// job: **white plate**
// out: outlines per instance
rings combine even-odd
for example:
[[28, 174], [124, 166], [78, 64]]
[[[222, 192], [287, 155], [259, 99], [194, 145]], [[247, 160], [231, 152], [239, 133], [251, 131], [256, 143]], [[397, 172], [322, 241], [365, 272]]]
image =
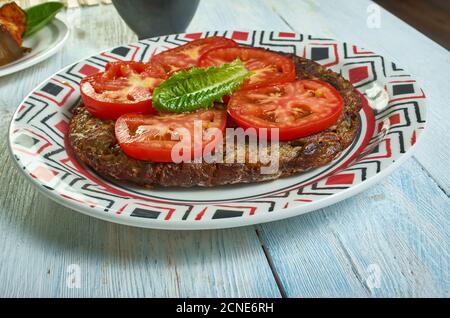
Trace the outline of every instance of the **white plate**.
[[66, 24], [55, 17], [52, 22], [47, 25], [36, 33], [24, 40], [23, 47], [31, 48], [31, 52], [27, 53], [21, 58], [13, 62], [0, 67], [0, 77], [20, 71], [38, 63], [48, 58], [57, 52], [63, 45], [69, 35], [69, 30]]
[[[205, 229], [233, 227], [277, 220], [301, 214], [328, 206], [362, 191], [388, 175], [410, 156], [417, 141], [425, 128], [426, 110], [426, 97], [414, 77], [385, 57], [352, 44], [295, 33], [266, 31], [221, 31], [163, 36], [117, 47], [71, 65], [58, 72], [42, 83], [27, 96], [14, 114], [9, 131], [9, 146], [17, 165], [30, 181], [44, 194], [50, 198], [70, 208], [95, 217], [118, 223], [142, 227], [172, 229]], [[264, 183], [209, 188], [175, 189], [147, 189], [120, 182], [107, 180], [76, 160], [65, 138], [72, 108], [80, 102], [79, 82], [87, 74], [103, 69], [107, 62], [119, 60], [148, 61], [152, 55], [168, 48], [174, 47], [196, 38], [212, 35], [223, 35], [234, 39], [241, 44], [294, 53], [315, 60], [348, 78], [358, 90], [364, 94], [369, 101], [360, 112], [361, 127], [352, 145], [345, 149], [340, 157], [324, 166], [305, 173]]]

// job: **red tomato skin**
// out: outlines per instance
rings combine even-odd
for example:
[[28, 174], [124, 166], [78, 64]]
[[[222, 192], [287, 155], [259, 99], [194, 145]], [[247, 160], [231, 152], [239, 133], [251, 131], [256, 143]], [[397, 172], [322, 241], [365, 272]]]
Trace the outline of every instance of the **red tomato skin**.
[[204, 53], [200, 58], [198, 65], [201, 67], [217, 66], [212, 59], [213, 55], [217, 59], [223, 53], [224, 63], [232, 62], [234, 59], [239, 58], [245, 63], [249, 58], [257, 58], [266, 59], [268, 63], [273, 62], [277, 63], [277, 66], [282, 69], [282, 74], [277, 74], [278, 76], [271, 77], [261, 83], [249, 83], [248, 80], [241, 86], [240, 90], [247, 90], [294, 81], [295, 79], [295, 65], [292, 59], [277, 53], [259, 48], [237, 47], [231, 47], [227, 48], [219, 48], [210, 50]]
[[118, 118], [115, 124], [115, 134], [119, 144], [121, 148], [125, 153], [128, 156], [135, 159], [143, 161], [159, 162], [163, 162], [167, 163], [172, 162], [171, 155], [171, 149], [159, 149], [161, 150], [153, 149], [150, 151], [142, 145], [137, 143], [129, 142], [129, 128], [127, 123], [127, 119], [134, 116], [137, 118], [143, 114], [140, 113], [128, 113], [123, 115]]
[[[307, 129], [305, 129], [303, 133], [298, 133], [295, 128], [279, 128], [279, 141], [290, 141], [311, 135], [322, 131], [329, 127], [339, 119], [341, 113], [337, 113], [332, 116], [329, 121], [324, 121], [320, 122], [316, 127], [312, 127]], [[245, 129], [251, 128], [255, 128], [259, 136], [263, 135], [261, 129], [266, 127], [256, 127], [252, 124], [247, 122], [241, 118], [235, 116], [233, 113], [229, 112], [230, 115], [235, 122], [241, 127]], [[267, 130], [267, 140], [271, 140], [271, 136], [270, 127]]]
[[[189, 68], [194, 66], [198, 66], [198, 62], [201, 56], [202, 55], [209, 51], [217, 48], [232, 47], [237, 47], [239, 46], [234, 40], [219, 36], [214, 36], [212, 37], [204, 38], [192, 41], [187, 43], [168, 50], [164, 51], [153, 56], [148, 63], [148, 64], [156, 67], [165, 69], [166, 73], [169, 75], [176, 71]], [[211, 43], [209, 48], [206, 47], [204, 51], [196, 60], [192, 60], [187, 63], [184, 67], [171, 71], [169, 71], [165, 61], [163, 60], [167, 57], [173, 55], [178, 55], [182, 54], [182, 50], [199, 45], [203, 45], [208, 43]]]
[[[300, 81], [307, 81], [317, 83], [328, 88], [339, 101], [339, 106], [335, 112], [330, 116], [328, 118], [319, 120], [306, 126], [301, 127], [301, 130], [297, 127], [278, 127], [279, 131], [279, 141], [290, 141], [317, 133], [318, 133], [332, 126], [340, 117], [343, 111], [344, 100], [340, 93], [331, 85], [325, 82], [318, 80], [297, 80]], [[236, 124], [244, 129], [255, 128], [259, 136], [262, 128], [267, 128], [267, 140], [271, 140], [270, 128], [266, 127], [258, 126], [246, 120], [240, 116], [234, 111], [228, 107], [228, 113]], [[238, 94], [244, 94], [246, 91], [240, 91], [232, 95], [229, 104], [230, 105], [233, 98]], [[266, 86], [260, 88], [262, 89], [280, 86], [280, 84]], [[288, 82], [283, 84], [289, 84]]]
[[162, 149], [158, 150], [153, 150], [150, 152], [147, 151], [141, 146], [130, 143], [120, 143], [120, 146], [126, 155], [134, 159], [142, 161], [156, 162], [167, 163], [171, 163], [173, 162], [172, 158], [171, 149], [169, 150]]
[[[139, 62], [129, 61], [131, 62], [116, 62], [108, 63], [105, 67], [105, 71], [90, 75], [82, 79], [80, 83], [80, 88], [81, 98], [86, 108], [92, 115], [101, 119], [110, 120], [116, 119], [125, 113], [136, 112], [151, 114], [156, 112], [152, 107], [151, 97], [149, 93], [149, 97], [135, 102], [129, 101], [122, 103], [103, 98], [95, 92], [95, 87], [100, 86], [104, 86], [104, 81], [114, 80], [115, 77], [124, 78], [133, 72], [143, 77], [159, 78], [161, 81], [167, 76], [162, 69]], [[113, 86], [118, 84], [111, 84]]]
[[85, 107], [92, 115], [98, 118], [106, 120], [114, 120], [127, 113], [136, 113], [151, 114], [156, 113], [156, 110], [152, 107], [152, 103], [151, 99], [135, 103], [130, 103], [126, 105], [120, 105], [104, 101], [97, 100], [83, 93], [81, 96]]
[[[135, 143], [130, 140], [127, 122], [130, 118], [145, 118], [147, 115], [128, 113], [118, 118], [115, 125], [115, 134], [121, 148], [128, 156], [138, 160], [154, 162], [158, 162], [169, 163], [173, 162], [172, 155], [172, 147], [156, 148], [149, 147], [141, 143]], [[221, 110], [221, 114], [218, 119], [219, 121], [217, 128], [224, 132], [226, 125], [226, 112]], [[204, 148], [212, 143], [218, 141], [209, 141], [202, 145], [202, 154]], [[192, 161], [194, 158], [194, 150], [192, 147], [190, 156]], [[172, 144], [178, 143], [177, 141], [173, 141]]]

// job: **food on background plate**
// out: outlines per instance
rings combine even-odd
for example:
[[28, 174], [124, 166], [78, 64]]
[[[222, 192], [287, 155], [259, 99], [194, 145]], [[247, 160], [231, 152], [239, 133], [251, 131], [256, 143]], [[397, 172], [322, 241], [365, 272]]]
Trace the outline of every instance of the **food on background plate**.
[[22, 47], [23, 37], [26, 27], [26, 13], [15, 3], [8, 3], [0, 7], [0, 66], [11, 62], [19, 58], [23, 55], [24, 51]]
[[[127, 72], [117, 77], [117, 72], [109, 79], [107, 73], [116, 66], [108, 65], [105, 72], [90, 77], [81, 83], [89, 82], [96, 93], [92, 95], [93, 101], [83, 98], [83, 102], [75, 108], [69, 129], [69, 142], [78, 158], [104, 176], [148, 186], [215, 186], [227, 184], [257, 182], [276, 179], [322, 166], [336, 158], [354, 139], [360, 126], [359, 111], [361, 107], [361, 97], [351, 84], [340, 75], [310, 60], [290, 54], [258, 49], [241, 48], [231, 40], [218, 37], [213, 37], [194, 41], [174, 49], [157, 54], [146, 64], [154, 70], [163, 68], [166, 76], [156, 87], [141, 84], [145, 77], [145, 65], [140, 65], [138, 71], [133, 69], [130, 74], [139, 73], [138, 86], [130, 85], [130, 79]], [[224, 128], [240, 127], [260, 130], [264, 128], [277, 128], [279, 132], [279, 169], [270, 173], [261, 173], [264, 162], [223, 162], [226, 160], [191, 162], [176, 162], [171, 154], [176, 144], [172, 133], [183, 127], [189, 132], [194, 131], [195, 121], [201, 119], [201, 130], [212, 127], [224, 134]], [[225, 142], [219, 150], [227, 149], [219, 156], [238, 156], [238, 151], [243, 149], [245, 158], [252, 156], [252, 149], [247, 142], [242, 149], [223, 138]], [[134, 92], [135, 87], [144, 100], [151, 100], [151, 106], [147, 103], [143, 110], [136, 111], [122, 92]], [[207, 139], [199, 141], [190, 140], [190, 146], [195, 146], [202, 151], [212, 145], [216, 145], [217, 139]], [[105, 90], [117, 97], [117, 105], [101, 104]], [[115, 113], [114, 119], [104, 120], [101, 113], [113, 112], [118, 106], [126, 112]], [[260, 147], [270, 151], [271, 142], [260, 138], [256, 140]], [[254, 75], [258, 80], [255, 86], [248, 85]], [[195, 153], [189, 151], [188, 159], [197, 158]], [[118, 63], [126, 69], [130, 62]], [[98, 108], [92, 111], [92, 104]], [[220, 48], [216, 45], [229, 45]]]
[[58, 12], [62, 9], [64, 5], [58, 2], [50, 2], [37, 5], [24, 10], [18, 6], [14, 1], [3, 5], [0, 9], [0, 66], [8, 64], [22, 57], [27, 52], [31, 49], [22, 47], [24, 37], [30, 36], [39, 30], [51, 21]]

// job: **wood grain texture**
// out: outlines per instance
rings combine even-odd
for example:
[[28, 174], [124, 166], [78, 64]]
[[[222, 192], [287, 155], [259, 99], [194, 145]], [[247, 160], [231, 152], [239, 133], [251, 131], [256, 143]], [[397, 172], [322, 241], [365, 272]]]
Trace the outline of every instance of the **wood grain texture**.
[[[318, 212], [281, 222], [260, 226], [260, 235], [267, 249], [287, 295], [293, 297], [329, 296], [380, 297], [438, 296], [447, 298], [450, 292], [449, 225], [450, 204], [448, 197], [450, 190], [450, 141], [448, 137], [450, 110], [447, 106], [450, 95], [446, 87], [449, 80], [448, 52], [435, 43], [381, 8], [381, 29], [369, 29], [366, 24], [368, 6], [373, 4], [367, 1], [326, 2], [322, 1], [299, 1], [293, 6], [291, 1], [278, 0], [271, 2], [275, 11], [283, 17], [292, 30], [324, 37], [329, 37], [354, 43], [392, 58], [417, 78], [427, 94], [429, 108], [427, 130], [416, 151], [415, 157], [420, 164], [412, 160], [380, 185], [353, 198]], [[369, 288], [373, 272], [373, 267], [381, 269], [381, 288]]]
[[[0, 155], [0, 242], [0, 297], [280, 297], [279, 291], [256, 234], [253, 228], [215, 231], [179, 232], [133, 228], [110, 223], [92, 218], [63, 207], [40, 194], [21, 174], [12, 161], [7, 150], [6, 124], [12, 113], [1, 110]], [[68, 268], [72, 263], [80, 266], [81, 288], [68, 288], [66, 282], [69, 277]]]
[[[445, 86], [448, 81], [448, 52], [391, 15], [382, 11], [382, 28], [374, 30], [366, 27], [368, 1], [348, 1], [344, 3], [331, 1], [203, 0], [187, 31], [237, 29], [248, 30], [253, 29], [292, 30], [349, 41], [397, 58], [404, 67], [419, 78], [429, 96], [431, 112], [427, 134], [417, 149], [416, 157], [379, 185], [355, 197], [321, 211], [279, 222], [231, 230], [191, 232], [175, 232], [138, 229], [112, 224], [85, 216], [58, 205], [37, 192], [13, 165], [6, 149], [7, 122], [20, 101], [39, 83], [64, 66], [107, 48], [138, 40], [120, 19], [111, 5], [66, 10], [62, 16], [70, 24], [71, 35], [64, 49], [52, 58], [24, 71], [0, 78], [0, 163], [0, 255], [0, 296], [51, 297], [131, 297], [135, 296], [238, 297], [242, 296], [279, 297], [282, 293], [288, 296], [375, 296], [449, 296], [449, 214], [450, 209], [448, 196], [439, 187], [450, 193], [448, 121], [450, 110], [445, 106], [449, 99], [449, 93]], [[79, 264], [81, 272], [81, 289], [70, 289], [66, 287], [67, 267], [71, 264]], [[381, 274], [380, 288], [373, 288], [373, 276], [378, 268]], [[280, 292], [271, 271], [275, 271], [282, 284]], [[261, 245], [263, 244], [273, 268], [269, 264]], [[418, 59], [433, 63], [417, 63]], [[434, 140], [439, 140], [441, 144], [438, 148]]]
[[126, 25], [120, 18], [112, 6], [96, 6], [96, 7], [68, 9], [57, 15], [68, 24], [70, 31], [70, 36], [62, 50], [50, 58], [32, 67], [8, 76], [0, 77], [0, 105], [11, 111], [15, 110], [18, 105], [30, 91], [47, 78], [58, 71], [62, 68], [81, 59], [86, 58], [103, 50], [125, 43], [129, 43], [137, 41], [137, 37]]
[[[414, 160], [409, 160], [404, 166], [380, 184], [357, 196], [320, 211], [287, 220], [259, 226], [260, 236], [267, 249], [287, 295], [294, 297], [450, 297], [450, 235], [448, 230], [450, 225], [450, 200], [428, 176]], [[374, 280], [379, 269], [379, 284]]]

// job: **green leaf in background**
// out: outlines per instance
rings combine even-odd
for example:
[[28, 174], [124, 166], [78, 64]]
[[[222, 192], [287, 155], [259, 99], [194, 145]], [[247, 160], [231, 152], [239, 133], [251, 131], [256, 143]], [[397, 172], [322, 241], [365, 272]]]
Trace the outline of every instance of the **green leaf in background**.
[[39, 4], [26, 9], [25, 11], [27, 15], [27, 23], [26, 30], [24, 36], [25, 37], [29, 36], [33, 34], [38, 31], [51, 21], [55, 16], [64, 6], [61, 2], [46, 2], [48, 3]]
[[224, 95], [229, 95], [240, 86], [245, 79], [252, 74], [246, 69], [241, 61], [238, 59], [231, 63], [223, 65], [219, 67], [211, 67], [207, 69], [195, 67], [189, 70], [177, 72], [167, 80], [163, 82], [154, 90], [152, 104], [158, 111], [179, 113], [193, 111], [202, 108], [207, 108], [212, 106], [214, 101], [220, 101]]

